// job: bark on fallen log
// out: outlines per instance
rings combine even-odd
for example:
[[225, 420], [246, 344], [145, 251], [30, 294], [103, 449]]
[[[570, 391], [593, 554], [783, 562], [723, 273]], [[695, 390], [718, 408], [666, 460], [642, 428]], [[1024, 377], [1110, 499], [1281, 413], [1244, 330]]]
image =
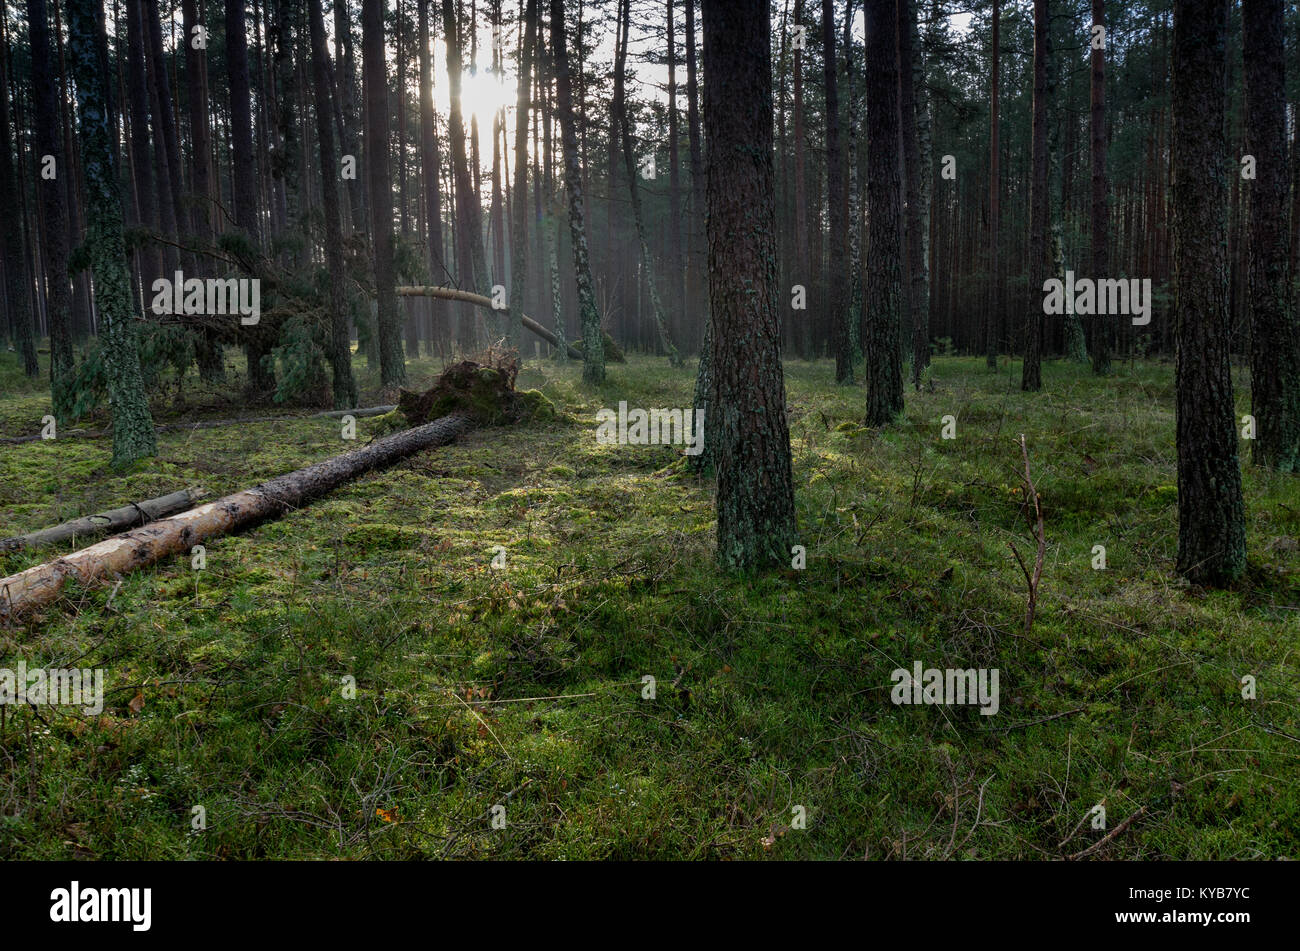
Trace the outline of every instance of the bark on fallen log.
[[[413, 286], [397, 286], [396, 291], [397, 296], [427, 297], [471, 303], [495, 311], [491, 299], [485, 296], [452, 288], [433, 285], [415, 285]], [[553, 333], [520, 311], [519, 316], [522, 326], [541, 338], [554, 347], [559, 347], [559, 342]], [[581, 360], [583, 354], [572, 345], [567, 345], [568, 356], [572, 359]]]
[[90, 538], [113, 532], [118, 532], [171, 515], [191, 507], [205, 494], [203, 489], [194, 487], [92, 515], [74, 519], [56, 526], [22, 535], [0, 540], [0, 551], [10, 551], [59, 543], [78, 536]]
[[455, 414], [377, 440], [366, 446], [323, 461], [234, 494], [99, 542], [69, 555], [0, 580], [0, 620], [8, 620], [53, 602], [70, 579], [85, 583], [133, 571], [212, 539], [284, 514], [369, 471], [382, 468], [416, 452], [450, 443], [479, 424], [468, 415]]

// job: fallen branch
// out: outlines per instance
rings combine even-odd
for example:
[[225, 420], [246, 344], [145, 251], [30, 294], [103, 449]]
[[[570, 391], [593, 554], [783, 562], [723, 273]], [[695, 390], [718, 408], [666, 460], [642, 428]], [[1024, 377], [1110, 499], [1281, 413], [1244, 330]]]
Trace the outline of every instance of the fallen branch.
[[72, 520], [53, 527], [22, 535], [0, 540], [0, 551], [10, 551], [59, 543], [78, 536], [94, 537], [112, 532], [118, 532], [165, 517], [189, 508], [205, 494], [203, 489], [195, 487], [182, 490], [163, 496]]
[[[428, 297], [469, 303], [498, 312], [493, 306], [491, 299], [485, 296], [457, 289], [433, 285], [396, 286], [396, 296], [421, 297]], [[555, 335], [531, 318], [521, 312], [517, 312], [521, 325], [558, 349], [559, 343]], [[567, 345], [567, 351], [570, 358], [577, 360], [582, 360], [582, 353], [572, 345]]]
[[280, 516], [369, 471], [382, 468], [416, 452], [449, 443], [478, 425], [470, 415], [454, 414], [377, 440], [366, 446], [323, 461], [174, 516], [113, 537], [69, 555], [0, 580], [0, 620], [10, 619], [53, 602], [69, 579], [85, 583], [136, 570], [214, 538]]
[[1044, 522], [1040, 499], [1032, 480], [1025, 436], [1021, 433], [1020, 442], [1025, 469], [1026, 503], [1032, 497], [1034, 516], [1028, 520], [1035, 531], [1037, 542], [1037, 554], [1034, 570], [1031, 574], [1017, 549], [1009, 539], [1007, 543], [1020, 566], [1028, 586], [1027, 609], [1024, 629], [1027, 636], [1030, 632], [1036, 612], [1037, 593], [1042, 574], [1045, 552], [1045, 543]]
[[1114, 829], [1095, 843], [1081, 851], [1068, 856], [1068, 860], [1073, 861], [1087, 856], [1099, 850], [1122, 834], [1134, 821], [1144, 815], [1148, 808], [1144, 805], [1117, 825]]

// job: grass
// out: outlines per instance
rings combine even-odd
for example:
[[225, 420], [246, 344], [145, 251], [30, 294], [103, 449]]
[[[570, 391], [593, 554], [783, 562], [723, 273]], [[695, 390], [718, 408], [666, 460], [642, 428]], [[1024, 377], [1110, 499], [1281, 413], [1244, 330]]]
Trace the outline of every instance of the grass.
[[[1094, 858], [1296, 858], [1300, 821], [1300, 572], [1300, 480], [1244, 468], [1251, 572], [1233, 591], [1189, 589], [1175, 574], [1176, 490], [1171, 364], [1124, 365], [1103, 381], [1063, 362], [1045, 366], [1043, 394], [1020, 394], [1018, 364], [988, 374], [981, 359], [941, 358], [895, 427], [861, 429], [862, 388], [835, 388], [830, 363], [787, 363], [797, 504], [807, 566], [758, 577], [729, 577], [714, 568], [711, 486], [691, 476], [674, 448], [597, 445], [594, 414], [602, 406], [689, 406], [694, 371], [635, 356], [596, 391], [580, 386], [580, 367], [530, 364], [518, 384], [541, 389], [562, 413], [552, 424], [486, 430], [345, 486], [304, 511], [208, 545], [205, 571], [179, 556], [113, 583], [69, 591], [57, 606], [0, 633], [0, 665], [104, 667], [107, 706], [97, 718], [66, 708], [5, 708], [0, 723], [0, 858], [919, 858], [1042, 859], [1084, 852], [1138, 811], [1136, 821], [1089, 853]], [[220, 495], [341, 451], [338, 420], [295, 419], [159, 436], [159, 457], [113, 472], [106, 439], [73, 438], [0, 447], [0, 536], [198, 483]], [[974, 706], [894, 706], [890, 672], [919, 660], [927, 667], [999, 668], [1000, 713], [982, 717]], [[1036, 623], [1024, 633], [1025, 581], [1006, 543], [1028, 553], [1018, 434], [1025, 434], [1046, 520], [1047, 548]], [[0, 353], [0, 436], [39, 431], [49, 396]], [[265, 414], [188, 380], [186, 418]], [[0, 575], [22, 570], [51, 553], [0, 554]], [[413, 382], [428, 383], [439, 368], [427, 359], [411, 363]], [[956, 439], [940, 439], [942, 416], [956, 416]], [[1107, 570], [1092, 569], [1094, 545], [1105, 545]], [[1243, 699], [1241, 678], [1256, 678], [1257, 699]], [[1105, 830], [1088, 821], [1096, 804], [1106, 807]], [[655, 700], [643, 699], [645, 674], [656, 677]], [[506, 548], [505, 569], [490, 566], [497, 545]], [[359, 444], [378, 427], [359, 419]], [[360, 379], [377, 403], [376, 379]], [[1249, 411], [1242, 379], [1237, 411]]]

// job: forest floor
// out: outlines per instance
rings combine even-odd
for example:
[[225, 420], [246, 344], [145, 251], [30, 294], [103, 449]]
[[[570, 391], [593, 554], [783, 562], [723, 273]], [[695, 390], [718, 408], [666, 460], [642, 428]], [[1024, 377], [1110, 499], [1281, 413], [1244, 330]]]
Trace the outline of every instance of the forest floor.
[[[835, 388], [831, 363], [787, 363], [796, 497], [807, 566], [750, 579], [714, 569], [712, 488], [686, 470], [679, 448], [598, 445], [594, 415], [603, 406], [690, 406], [694, 371], [635, 356], [596, 391], [581, 388], [579, 366], [530, 363], [518, 385], [541, 389], [562, 414], [553, 423], [483, 430], [345, 486], [302, 511], [208, 545], [204, 571], [179, 556], [110, 584], [70, 591], [52, 608], [0, 633], [0, 667], [104, 667], [106, 708], [95, 718], [67, 708], [0, 708], [0, 859], [353, 858], [1055, 858], [1090, 851], [1090, 858], [1300, 858], [1300, 480], [1244, 468], [1251, 572], [1233, 591], [1189, 589], [1174, 572], [1177, 535], [1172, 363], [1122, 365], [1106, 380], [1060, 361], [1044, 366], [1044, 393], [1021, 394], [1018, 361], [989, 374], [980, 359], [941, 358], [894, 428], [862, 430], [863, 388]], [[364, 443], [382, 424], [359, 419], [356, 444], [341, 442], [339, 420], [301, 419], [159, 435], [158, 458], [113, 472], [107, 440], [74, 437], [0, 447], [0, 537], [200, 483], [214, 497]], [[893, 705], [891, 670], [922, 666], [1000, 670], [1000, 708]], [[1023, 517], [1022, 432], [1045, 511], [1047, 547], [1036, 622], [1025, 634], [1026, 582], [1007, 542], [1031, 561], [1034, 548]], [[49, 406], [44, 380], [24, 381], [12, 354], [0, 354], [0, 436], [36, 433]], [[186, 419], [268, 414], [188, 380]], [[53, 557], [48, 551], [0, 555], [0, 576]], [[427, 357], [411, 364], [412, 384], [430, 383], [440, 367]], [[376, 382], [360, 360], [362, 388], [378, 403]], [[941, 439], [942, 416], [956, 416], [956, 439]], [[1094, 545], [1105, 545], [1107, 570], [1093, 570]], [[1250, 406], [1244, 378], [1238, 380], [1238, 416]], [[643, 699], [643, 675], [656, 677], [656, 699]], [[1257, 699], [1242, 698], [1244, 676], [1256, 678]], [[1092, 828], [1095, 805], [1106, 807], [1105, 829]], [[496, 545], [506, 547], [505, 568], [490, 566]], [[356, 699], [344, 699], [345, 676], [356, 677]]]

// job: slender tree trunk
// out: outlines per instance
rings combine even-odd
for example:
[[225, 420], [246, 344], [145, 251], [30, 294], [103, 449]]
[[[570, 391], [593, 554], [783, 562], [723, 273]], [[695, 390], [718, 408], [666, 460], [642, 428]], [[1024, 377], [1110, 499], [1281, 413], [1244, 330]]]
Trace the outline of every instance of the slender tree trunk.
[[1300, 472], [1300, 337], [1288, 271], [1290, 254], [1287, 215], [1287, 167], [1284, 3], [1280, 0], [1243, 0], [1244, 53], [1249, 152], [1255, 157], [1257, 176], [1250, 189], [1251, 255], [1250, 259], [1251, 363], [1251, 410], [1257, 429], [1252, 461], [1285, 472]]
[[919, 100], [921, 74], [919, 53], [915, 49], [918, 34], [914, 12], [910, 0], [898, 0], [898, 39], [900, 82], [900, 106], [906, 193], [906, 248], [910, 286], [907, 296], [912, 334], [912, 380], [914, 388], [919, 390], [923, 371], [929, 362], [929, 276], [926, 255], [926, 237], [928, 225], [928, 165], [924, 162], [920, 144], [919, 121], [926, 107]]
[[1177, 317], [1176, 408], [1179, 531], [1178, 570], [1196, 584], [1219, 585], [1235, 581], [1246, 568], [1245, 524], [1229, 351], [1229, 319], [1225, 288], [1225, 159], [1224, 112], [1226, 0], [1174, 0], [1173, 136], [1174, 179], [1175, 309]]
[[[1092, 278], [1096, 280], [1109, 277], [1109, 247], [1110, 225], [1106, 163], [1107, 144], [1105, 126], [1105, 48], [1099, 39], [1093, 39], [1090, 55], [1090, 139], [1091, 161], [1091, 226], [1090, 230]], [[1087, 323], [1092, 335], [1087, 344], [1092, 356], [1094, 373], [1105, 376], [1110, 369], [1111, 318], [1098, 314]], [[1092, 0], [1093, 27], [1104, 26], [1104, 0]]]
[[622, 0], [623, 42], [616, 56], [615, 89], [613, 103], [614, 114], [620, 135], [625, 174], [628, 182], [629, 194], [640, 254], [641, 267], [650, 301], [652, 315], [661, 345], [667, 353], [671, 366], [681, 366], [683, 361], [668, 331], [650, 254], [638, 184], [638, 175], [622, 74], [630, 31], [630, 0]]
[[[54, 176], [47, 179], [39, 167], [36, 179], [36, 187], [44, 221], [45, 235], [44, 247], [48, 266], [46, 295], [51, 354], [50, 371], [52, 402], [56, 419], [61, 424], [70, 421], [74, 394], [71, 389], [74, 361], [69, 307], [70, 283], [68, 268], [68, 230], [65, 179], [75, 174], [63, 146], [60, 112], [57, 106], [58, 86], [55, 81], [51, 43], [45, 0], [27, 0], [34, 106], [33, 110], [37, 155], [54, 157]], [[0, 138], [6, 153], [9, 139]]]
[[[452, 278], [445, 264], [441, 190], [441, 160], [437, 142], [432, 87], [433, 67], [430, 50], [429, 5], [432, 0], [418, 0], [420, 111], [422, 163], [425, 190], [429, 272], [431, 283], [452, 284]], [[445, 327], [449, 308], [441, 301], [431, 301], [432, 317], [439, 328]]]
[[1000, 1], [993, 0], [992, 15], [992, 47], [990, 117], [989, 230], [988, 234], [989, 258], [989, 307], [985, 320], [986, 366], [996, 371], [1000, 320], [999, 241], [999, 198], [1000, 190], [999, 157], [1000, 18]]
[[[459, 287], [490, 296], [482, 237], [479, 193], [472, 179], [467, 155], [461, 100], [462, 46], [458, 26], [457, 5], [451, 0], [442, 0], [444, 31], [447, 47], [447, 67], [449, 86], [449, 106], [448, 129], [456, 197], [457, 278]], [[476, 349], [478, 337], [476, 330], [478, 317], [472, 307], [464, 306], [461, 311], [459, 344], [464, 353]]]
[[865, 0], [867, 78], [866, 76], [867, 143], [871, 173], [868, 182], [869, 257], [862, 334], [867, 382], [866, 425], [881, 426], [891, 423], [903, 408], [900, 326], [901, 269], [900, 252], [900, 140], [898, 59], [896, 55], [896, 5], [894, 0]]
[[1034, 32], [1030, 218], [1029, 279], [1029, 305], [1026, 320], [1025, 350], [1021, 386], [1023, 391], [1037, 391], [1042, 389], [1041, 362], [1043, 331], [1043, 316], [1039, 297], [1050, 268], [1048, 240], [1049, 197], [1048, 190], [1048, 76], [1050, 52], [1050, 16], [1048, 0], [1034, 0]]
[[330, 355], [333, 384], [333, 404], [335, 409], [346, 409], [358, 403], [357, 389], [352, 372], [347, 298], [345, 283], [346, 267], [342, 247], [342, 229], [336, 156], [331, 125], [332, 109], [323, 15], [320, 0], [308, 0], [311, 53], [318, 144], [322, 173], [321, 177], [322, 199], [325, 222], [325, 242], [326, 264], [329, 276], [330, 332]]
[[785, 391], [780, 353], [775, 227], [770, 11], [767, 0], [705, 0], [703, 5], [704, 61], [704, 115], [710, 163], [707, 185], [713, 372], [713, 384], [704, 424], [713, 430], [713, 451], [717, 474], [717, 556], [723, 567], [744, 570], [789, 564], [797, 533]]
[[565, 184], [568, 196], [569, 220], [579, 301], [583, 342], [583, 379], [586, 384], [599, 384], [605, 379], [605, 361], [599, 314], [596, 307], [589, 263], [584, 221], [583, 187], [579, 162], [577, 133], [575, 125], [565, 33], [563, 0], [550, 0], [550, 25], [552, 37], [552, 61], [555, 74], [557, 110], [561, 129]]
[[[806, 128], [802, 72], [803, 46], [796, 46], [794, 51], [793, 100], [795, 235], [795, 283], [804, 288], [803, 309], [797, 313], [792, 310], [790, 319], [798, 324], [793, 336], [799, 345], [800, 355], [806, 359], [813, 359], [812, 324], [807, 307], [807, 297], [812, 288], [812, 265], [809, 242], [806, 154]], [[803, 0], [796, 0], [794, 22], [796, 28], [803, 24]]]
[[366, 110], [366, 158], [377, 305], [377, 328], [382, 386], [389, 387], [406, 384], [407, 378], [404, 361], [401, 327], [394, 288], [392, 183], [390, 166], [387, 63], [384, 39], [384, 0], [362, 0], [362, 48]]
[[[513, 346], [520, 346], [522, 332], [517, 312], [522, 308], [528, 271], [528, 241], [527, 228], [528, 212], [527, 191], [529, 112], [532, 97], [531, 80], [535, 45], [537, 36], [538, 0], [527, 0], [524, 12], [524, 37], [519, 59], [515, 121], [515, 160], [512, 217], [511, 254], [511, 277], [512, 287], [509, 300], [511, 309], [510, 338]], [[540, 190], [541, 182], [535, 182], [534, 187]]]
[[108, 74], [102, 67], [107, 47], [97, 25], [98, 0], [67, 0], [69, 45], [76, 87], [87, 206], [87, 245], [94, 279], [103, 359], [113, 419], [113, 464], [117, 467], [156, 453], [155, 430], [145, 394], [132, 316], [133, 309], [123, 232], [123, 220], [110, 120], [113, 110]]
[[829, 234], [827, 301], [830, 312], [836, 368], [835, 377], [837, 385], [851, 385], [854, 381], [852, 348], [848, 326], [848, 309], [845, 292], [849, 280], [848, 267], [848, 218], [847, 193], [844, 180], [844, 160], [840, 134], [840, 125], [835, 34], [836, 21], [833, 0], [822, 0], [823, 75], [826, 109], [826, 162]]

